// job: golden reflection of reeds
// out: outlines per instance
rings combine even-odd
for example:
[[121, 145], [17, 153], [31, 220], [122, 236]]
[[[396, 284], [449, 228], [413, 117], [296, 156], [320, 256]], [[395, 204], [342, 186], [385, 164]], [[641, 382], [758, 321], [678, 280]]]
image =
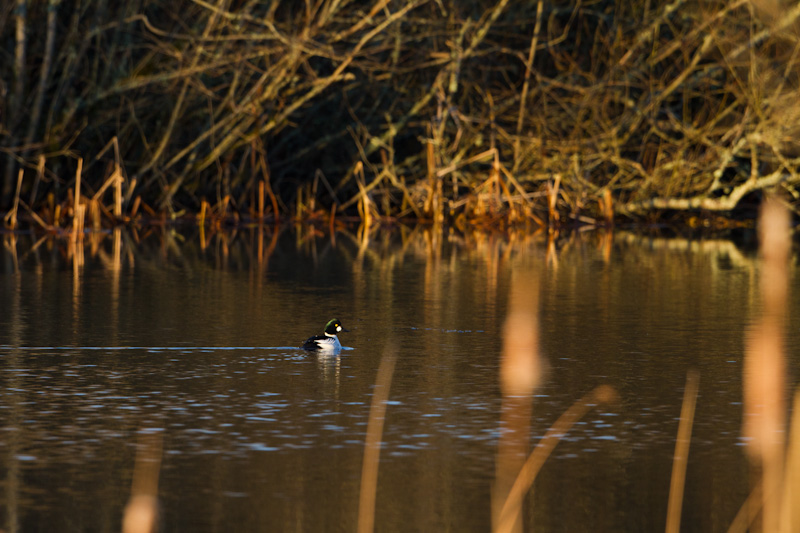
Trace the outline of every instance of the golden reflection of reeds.
[[549, 231], [547, 235], [546, 256], [546, 263], [554, 270], [556, 270], [558, 266], [558, 252], [556, 244], [559, 234], [558, 230], [557, 229]]
[[389, 348], [384, 354], [379, 367], [370, 409], [362, 468], [357, 529], [358, 533], [368, 533], [374, 530], [375, 509], [380, 449], [387, 401], [397, 355]]
[[13, 266], [13, 272], [18, 274], [19, 270], [19, 261], [17, 251], [17, 244], [18, 240], [15, 234], [11, 233], [4, 236], [3, 243], [4, 241], [4, 246], [8, 251], [11, 257], [11, 262]]
[[122, 523], [122, 533], [151, 533], [157, 531], [158, 509], [158, 488], [162, 451], [162, 436], [160, 432], [142, 431], [139, 436], [131, 490], [131, 496], [125, 508]]
[[779, 530], [781, 511], [781, 487], [783, 483], [783, 473], [786, 415], [785, 386], [786, 365], [783, 349], [788, 283], [788, 262], [791, 245], [789, 213], [777, 199], [768, 198], [763, 205], [759, 223], [761, 266], [760, 285], [763, 304], [763, 315], [747, 334], [744, 368], [744, 411], [743, 432], [747, 440], [747, 449], [754, 472], [761, 474], [759, 491], [761, 496], [750, 511], [747, 522], [753, 522], [760, 507], [761, 513], [760, 529], [769, 532]]
[[686, 384], [673, 460], [673, 465], [668, 505], [666, 525], [665, 529], [667, 533], [680, 531], [681, 511], [684, 491], [687, 463], [697, 396], [699, 388], [699, 374], [695, 371], [690, 371], [687, 376]]
[[614, 232], [610, 229], [598, 231], [599, 240], [598, 245], [600, 250], [605, 264], [609, 264], [610, 262], [614, 241]]
[[[118, 273], [121, 269], [122, 243], [122, 232], [121, 228], [117, 227], [113, 229], [113, 237], [112, 258], [111, 270]], [[115, 278], [115, 282], [118, 281], [118, 276]]]

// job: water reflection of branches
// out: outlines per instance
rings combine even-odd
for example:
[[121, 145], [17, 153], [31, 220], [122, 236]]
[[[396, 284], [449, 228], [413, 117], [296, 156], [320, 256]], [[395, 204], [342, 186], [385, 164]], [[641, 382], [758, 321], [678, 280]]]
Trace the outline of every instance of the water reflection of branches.
[[510, 230], [503, 232], [472, 231], [460, 232], [453, 229], [421, 225], [409, 226], [400, 224], [389, 226], [374, 224], [369, 228], [347, 225], [342, 221], [336, 221], [334, 229], [310, 225], [254, 226], [227, 230], [192, 226], [159, 226], [116, 228], [110, 232], [88, 232], [84, 240], [72, 241], [50, 233], [44, 235], [28, 234], [4, 235], [4, 251], [12, 265], [15, 261], [40, 263], [44, 254], [56, 251], [79, 273], [88, 260], [110, 271], [122, 268], [162, 267], [168, 265], [192, 269], [203, 263], [214, 269], [242, 269], [266, 271], [273, 256], [282, 254], [289, 242], [294, 242], [294, 251], [308, 256], [317, 264], [333, 251], [358, 269], [366, 265], [384, 270], [397, 269], [409, 258], [424, 261], [431, 273], [452, 268], [444, 258], [467, 256], [480, 262], [490, 281], [496, 277], [499, 264], [525, 257], [541, 257], [554, 269], [562, 259], [580, 251], [590, 242], [599, 250], [604, 261], [608, 262], [615, 247], [624, 246], [624, 251], [648, 254], [658, 251], [700, 254], [710, 257], [719, 269], [753, 269], [753, 257], [733, 241], [721, 238], [699, 239], [656, 237], [625, 231], [583, 231], [575, 232]]

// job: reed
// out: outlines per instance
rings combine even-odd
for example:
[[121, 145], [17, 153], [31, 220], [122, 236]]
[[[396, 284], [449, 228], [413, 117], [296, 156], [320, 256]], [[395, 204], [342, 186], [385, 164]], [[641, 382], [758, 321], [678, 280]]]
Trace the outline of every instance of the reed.
[[744, 411], [743, 432], [747, 439], [747, 452], [754, 470], [759, 477], [761, 499], [757, 503], [760, 510], [762, 531], [778, 531], [783, 512], [781, 508], [784, 479], [786, 415], [786, 367], [784, 345], [788, 291], [788, 268], [791, 245], [790, 219], [786, 209], [778, 199], [771, 197], [763, 204], [759, 222], [760, 252], [762, 267], [760, 286], [764, 314], [748, 333], [744, 369]]
[[386, 351], [383, 356], [379, 367], [371, 403], [365, 443], [359, 499], [357, 532], [362, 533], [371, 533], [374, 528], [380, 448], [385, 418], [386, 405], [397, 355], [390, 351]]
[[18, 175], [13, 207], [5, 216], [3, 220], [6, 227], [12, 230], [16, 228], [18, 222], [17, 213], [18, 212], [20, 197], [19, 199], [22, 184], [24, 171], [20, 168]]
[[122, 533], [153, 533], [157, 531], [159, 510], [158, 497], [158, 488], [163, 444], [161, 433], [154, 431], [144, 432], [140, 430], [131, 488], [131, 496], [124, 510], [122, 528]]
[[800, 392], [795, 392], [793, 401], [790, 428], [790, 437], [786, 455], [786, 467], [784, 472], [783, 489], [781, 496], [781, 502], [780, 531], [787, 532], [797, 531], [800, 527], [800, 508], [796, 503], [800, 497]]
[[76, 173], [73, 200], [73, 209], [72, 230], [71, 237], [74, 242], [83, 236], [85, 205], [81, 201], [81, 179], [83, 163], [83, 159], [79, 157]]
[[613, 388], [605, 385], [596, 388], [574, 404], [566, 411], [560, 417], [549, 429], [526, 459], [514, 481], [502, 506], [494, 531], [511, 531], [514, 523], [518, 521], [524, 496], [531, 488], [538, 473], [548, 457], [558, 443], [580, 419], [594, 407], [616, 401], [617, 395]]
[[695, 371], [690, 371], [687, 377], [678, 431], [673, 459], [673, 464], [667, 512], [665, 533], [675, 533], [680, 531], [681, 512], [685, 483], [686, 472], [691, 436], [691, 432], [699, 387], [699, 373]]
[[542, 375], [542, 363], [539, 350], [538, 311], [538, 279], [534, 273], [524, 271], [514, 275], [510, 292], [509, 312], [504, 325], [504, 344], [500, 364], [500, 384], [503, 397], [501, 408], [501, 425], [503, 429], [498, 444], [495, 481], [492, 491], [492, 507], [493, 531], [498, 532], [522, 531], [522, 514], [521, 499], [510, 500], [510, 494], [513, 489], [514, 481], [522, 467], [530, 439], [530, 423], [533, 401], [533, 392], [540, 383]]

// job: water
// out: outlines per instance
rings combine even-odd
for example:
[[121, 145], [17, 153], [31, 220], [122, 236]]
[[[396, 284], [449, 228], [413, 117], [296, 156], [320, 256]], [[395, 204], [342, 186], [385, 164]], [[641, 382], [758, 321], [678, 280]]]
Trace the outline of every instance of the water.
[[[352, 531], [356, 528], [364, 442], [377, 370], [387, 348], [396, 349], [397, 359], [386, 412], [377, 494], [377, 531], [488, 531], [491, 526], [491, 496], [500, 426], [501, 399], [498, 376], [501, 335], [513, 276], [539, 276], [541, 343], [547, 371], [533, 402], [530, 436], [534, 444], [572, 403], [595, 387], [607, 383], [619, 393], [619, 402], [590, 411], [553, 451], [526, 500], [525, 529], [541, 531], [650, 531], [664, 527], [674, 444], [687, 370], [699, 370], [700, 388], [689, 459], [683, 525], [686, 531], [725, 531], [751, 488], [741, 432], [742, 336], [758, 311], [755, 252], [723, 240], [687, 241], [574, 233], [549, 249], [544, 237], [458, 237], [411, 230], [377, 233], [367, 245], [343, 231], [332, 241], [324, 233], [246, 230], [233, 235], [200, 235], [193, 230], [93, 236], [80, 257], [64, 241], [6, 238], [0, 265], [0, 380], [0, 526], [6, 530], [117, 531], [130, 494], [137, 448], [159, 439], [163, 450], [157, 483], [164, 531]], [[351, 331], [340, 336], [345, 348], [338, 357], [309, 355], [295, 348], [335, 316]], [[797, 330], [788, 339], [791, 371], [797, 358]]]

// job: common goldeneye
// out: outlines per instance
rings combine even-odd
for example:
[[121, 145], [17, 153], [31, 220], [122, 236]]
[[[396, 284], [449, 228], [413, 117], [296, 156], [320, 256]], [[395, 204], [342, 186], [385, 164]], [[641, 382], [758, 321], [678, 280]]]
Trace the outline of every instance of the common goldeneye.
[[349, 331], [343, 328], [339, 320], [334, 318], [326, 324], [323, 335], [316, 335], [307, 339], [301, 347], [303, 350], [316, 351], [337, 352], [341, 350], [342, 346], [336, 333]]

